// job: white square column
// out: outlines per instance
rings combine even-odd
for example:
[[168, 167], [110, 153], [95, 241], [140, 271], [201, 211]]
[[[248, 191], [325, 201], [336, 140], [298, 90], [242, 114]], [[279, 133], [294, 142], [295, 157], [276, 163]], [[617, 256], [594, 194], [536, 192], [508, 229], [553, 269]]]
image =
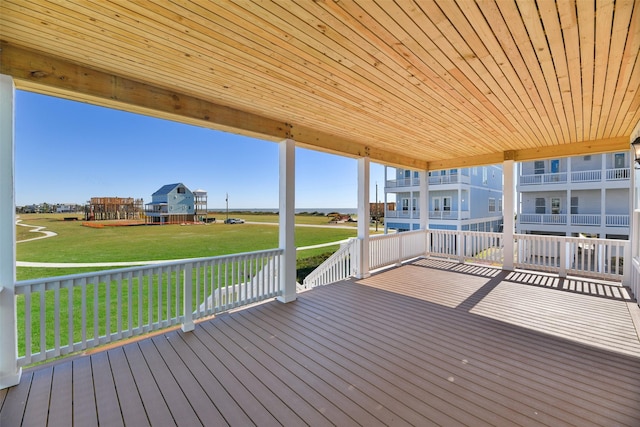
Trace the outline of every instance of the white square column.
[[17, 365], [17, 328], [15, 291], [16, 273], [15, 192], [15, 151], [14, 128], [15, 100], [15, 88], [12, 77], [5, 75], [0, 75], [0, 390], [18, 384], [21, 377], [21, 369]]
[[503, 198], [504, 202], [503, 213], [503, 271], [514, 271], [514, 228], [515, 206], [515, 161], [512, 159], [508, 159], [506, 154], [503, 164]]
[[425, 230], [428, 228], [429, 218], [429, 176], [428, 171], [419, 171], [419, 216], [420, 214], [419, 220], [420, 230]]
[[281, 260], [279, 276], [279, 281], [281, 294], [278, 298], [279, 301], [286, 303], [296, 300], [296, 258], [295, 235], [295, 142], [290, 139], [279, 142], [279, 248], [284, 250]]
[[370, 247], [369, 243], [370, 235], [370, 225], [369, 227], [370, 218], [370, 159], [367, 157], [358, 158], [358, 210], [357, 214], [358, 218], [357, 227], [358, 239], [361, 245], [359, 265], [358, 266], [357, 278], [365, 278], [370, 276], [370, 263], [369, 259], [370, 253]]

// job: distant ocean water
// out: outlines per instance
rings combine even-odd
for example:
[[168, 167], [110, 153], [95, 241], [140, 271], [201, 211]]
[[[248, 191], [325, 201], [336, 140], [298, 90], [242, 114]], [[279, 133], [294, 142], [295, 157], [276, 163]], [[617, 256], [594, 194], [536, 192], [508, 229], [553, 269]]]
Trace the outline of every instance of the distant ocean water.
[[[326, 214], [333, 212], [337, 212], [343, 214], [357, 214], [357, 208], [296, 208], [295, 211], [296, 214], [306, 212], [310, 213], [317, 212], [321, 213]], [[230, 208], [229, 211], [238, 212], [278, 212], [279, 208], [252, 208], [240, 209]], [[209, 211], [218, 212], [225, 212], [227, 208], [210, 208]]]

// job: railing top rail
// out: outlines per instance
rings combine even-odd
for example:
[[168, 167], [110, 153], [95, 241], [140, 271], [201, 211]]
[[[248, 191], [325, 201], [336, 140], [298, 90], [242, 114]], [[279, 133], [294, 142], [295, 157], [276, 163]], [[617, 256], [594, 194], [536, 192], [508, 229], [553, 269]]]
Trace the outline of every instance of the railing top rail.
[[616, 244], [623, 245], [629, 242], [629, 240], [617, 239], [593, 238], [580, 237], [560, 236], [546, 235], [524, 234], [514, 234], [514, 238], [519, 239], [543, 238], [551, 240], [560, 240], [570, 242], [597, 242], [609, 244]]
[[98, 275], [121, 274], [125, 274], [131, 272], [136, 272], [159, 268], [176, 266], [191, 263], [199, 262], [220, 261], [229, 260], [240, 257], [265, 255], [263, 256], [282, 254], [284, 249], [276, 248], [274, 249], [239, 253], [210, 257], [190, 258], [175, 260], [169, 260], [165, 262], [155, 262], [151, 264], [136, 266], [103, 270], [98, 270], [91, 272], [45, 278], [33, 279], [21, 281], [17, 281], [15, 285], [17, 287], [31, 286], [45, 282], [53, 282], [71, 280], [76, 280], [86, 278], [94, 277]]

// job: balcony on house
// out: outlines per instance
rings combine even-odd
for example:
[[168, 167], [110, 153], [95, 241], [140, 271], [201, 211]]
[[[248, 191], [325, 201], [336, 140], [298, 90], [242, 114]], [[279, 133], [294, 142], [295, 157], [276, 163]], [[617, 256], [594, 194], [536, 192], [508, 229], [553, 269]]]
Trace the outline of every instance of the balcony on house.
[[579, 156], [557, 159], [535, 161], [522, 163], [518, 183], [522, 191], [536, 191], [526, 188], [530, 186], [545, 186], [576, 185], [576, 188], [585, 188], [584, 184], [597, 186], [597, 188], [603, 185], [610, 186], [618, 186], [629, 182], [631, 173], [629, 153], [623, 152], [608, 154]]

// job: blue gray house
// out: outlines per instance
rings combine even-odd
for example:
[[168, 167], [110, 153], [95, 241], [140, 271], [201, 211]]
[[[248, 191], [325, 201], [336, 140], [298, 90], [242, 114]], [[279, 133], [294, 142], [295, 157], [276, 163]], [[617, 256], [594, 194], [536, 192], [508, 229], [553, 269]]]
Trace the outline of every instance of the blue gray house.
[[191, 222], [195, 220], [195, 203], [194, 194], [182, 183], [164, 185], [152, 195], [152, 201], [146, 204], [145, 214], [147, 223], [156, 224]]

